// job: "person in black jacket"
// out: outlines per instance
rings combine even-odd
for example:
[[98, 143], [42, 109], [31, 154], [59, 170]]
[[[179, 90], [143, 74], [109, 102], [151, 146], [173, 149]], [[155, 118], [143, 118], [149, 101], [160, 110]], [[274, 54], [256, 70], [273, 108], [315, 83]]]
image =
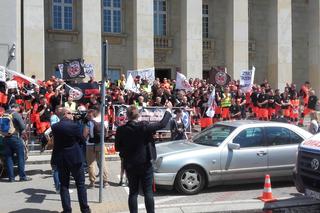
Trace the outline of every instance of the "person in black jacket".
[[60, 184], [60, 194], [63, 210], [63, 212], [67, 213], [71, 213], [72, 211], [70, 200], [69, 188], [70, 176], [70, 172], [73, 177], [76, 183], [78, 193], [78, 197], [80, 208], [82, 213], [87, 213], [91, 212], [87, 202], [87, 194], [85, 184], [84, 159], [83, 153], [80, 144], [85, 144], [85, 139], [82, 135], [79, 125], [73, 121], [73, 115], [69, 108], [62, 108], [62, 117], [61, 121], [55, 124], [51, 127], [54, 140], [54, 145], [53, 150], [52, 157], [57, 164], [59, 174]]
[[154, 213], [154, 203], [152, 187], [153, 179], [153, 169], [151, 161], [156, 159], [156, 155], [154, 143], [152, 139], [152, 136], [154, 132], [165, 127], [171, 118], [171, 113], [172, 105], [170, 101], [166, 105], [167, 109], [161, 121], [156, 123], [138, 122], [139, 112], [138, 108], [135, 106], [130, 106], [127, 111], [128, 122], [123, 126], [118, 127], [116, 132], [115, 143], [116, 148], [120, 153], [120, 155], [123, 159], [124, 168], [126, 171], [130, 189], [128, 201], [130, 213], [134, 213], [138, 211], [137, 200], [139, 189], [139, 183], [141, 182], [143, 191], [144, 193], [146, 209], [148, 213]]

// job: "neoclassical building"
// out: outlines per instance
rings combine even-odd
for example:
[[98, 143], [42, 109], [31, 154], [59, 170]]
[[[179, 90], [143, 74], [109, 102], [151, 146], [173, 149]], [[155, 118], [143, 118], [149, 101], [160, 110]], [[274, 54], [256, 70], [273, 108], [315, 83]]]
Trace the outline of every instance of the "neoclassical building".
[[188, 77], [207, 77], [211, 67], [220, 66], [225, 66], [232, 77], [238, 79], [241, 70], [256, 66], [255, 82], [260, 82], [267, 78], [274, 87], [283, 88], [286, 83], [296, 82], [298, 86], [308, 79], [319, 94], [320, 86], [320, 0], [1, 0], [0, 5], [0, 64], [5, 64], [12, 44], [16, 44], [15, 60], [10, 65], [11, 69], [16, 69], [28, 75], [35, 74], [39, 78], [43, 79], [53, 75], [55, 66], [65, 59], [78, 58], [84, 58], [86, 62], [94, 65], [97, 78], [101, 76], [101, 42], [107, 40], [109, 44], [109, 62], [110, 78], [116, 79], [127, 70], [155, 67], [156, 76], [174, 78], [177, 71], [184, 73]]

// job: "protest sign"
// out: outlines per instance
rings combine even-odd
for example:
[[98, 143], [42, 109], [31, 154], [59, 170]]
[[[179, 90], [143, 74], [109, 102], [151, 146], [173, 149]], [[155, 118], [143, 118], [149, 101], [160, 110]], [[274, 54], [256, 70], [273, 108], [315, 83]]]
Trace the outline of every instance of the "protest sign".
[[84, 64], [84, 72], [86, 77], [94, 77], [94, 69], [93, 64]]
[[64, 61], [63, 66], [63, 79], [83, 78], [85, 77], [83, 65], [83, 60], [79, 59], [70, 59], [72, 60], [68, 60]]
[[134, 79], [136, 76], [140, 76], [140, 79], [145, 79], [149, 81], [147, 82], [151, 85], [152, 85], [154, 80], [155, 80], [155, 71], [154, 66], [153, 68], [149, 68], [136, 70], [128, 70], [127, 73], [127, 78], [128, 78], [130, 74], [131, 74]]
[[0, 67], [0, 82], [5, 82], [6, 80], [6, 76], [5, 67], [1, 66]]
[[251, 90], [252, 89], [253, 81], [254, 81], [255, 67], [253, 67], [252, 70], [242, 70], [240, 74], [240, 83], [241, 89], [243, 92], [247, 92]]

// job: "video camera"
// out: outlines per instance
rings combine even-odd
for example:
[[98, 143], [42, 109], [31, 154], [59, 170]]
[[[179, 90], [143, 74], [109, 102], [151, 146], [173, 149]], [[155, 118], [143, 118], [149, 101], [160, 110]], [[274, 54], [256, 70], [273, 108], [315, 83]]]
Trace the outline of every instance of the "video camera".
[[73, 113], [74, 119], [76, 121], [83, 121], [81, 122], [86, 123], [87, 121], [87, 116], [86, 118], [87, 112], [88, 111], [83, 111], [77, 110], [77, 111]]

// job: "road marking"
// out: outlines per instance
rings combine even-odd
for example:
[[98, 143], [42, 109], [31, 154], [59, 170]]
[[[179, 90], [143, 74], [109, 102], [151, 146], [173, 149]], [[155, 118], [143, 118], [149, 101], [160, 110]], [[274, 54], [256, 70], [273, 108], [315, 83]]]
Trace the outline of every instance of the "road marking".
[[[186, 197], [188, 196], [172, 196], [170, 197], [169, 197], [163, 199], [159, 199], [158, 201], [157, 197], [153, 197], [155, 198], [155, 205], [161, 204], [166, 202], [175, 200]], [[125, 187], [123, 187], [127, 194], [129, 195], [129, 189], [126, 185]], [[138, 205], [138, 208], [144, 208], [145, 205], [146, 204], [142, 203]], [[117, 176], [120, 181], [120, 175]]]
[[[159, 203], [157, 203], [155, 204], [155, 208], [164, 208], [181, 207], [193, 206], [210, 205], [221, 205], [238, 204], [242, 204], [244, 203], [249, 204], [249, 203], [253, 204], [257, 204], [264, 203], [260, 200], [256, 199], [252, 199], [248, 200], [238, 200], [224, 201], [206, 202], [199, 202], [185, 203], [167, 204], [163, 204], [159, 205]], [[291, 197], [283, 197], [281, 198], [276, 199], [278, 200], [283, 200], [293, 198]], [[143, 206], [142, 204], [138, 206], [140, 209], [144, 209], [144, 204]], [[177, 197], [179, 196], [174, 196]]]

